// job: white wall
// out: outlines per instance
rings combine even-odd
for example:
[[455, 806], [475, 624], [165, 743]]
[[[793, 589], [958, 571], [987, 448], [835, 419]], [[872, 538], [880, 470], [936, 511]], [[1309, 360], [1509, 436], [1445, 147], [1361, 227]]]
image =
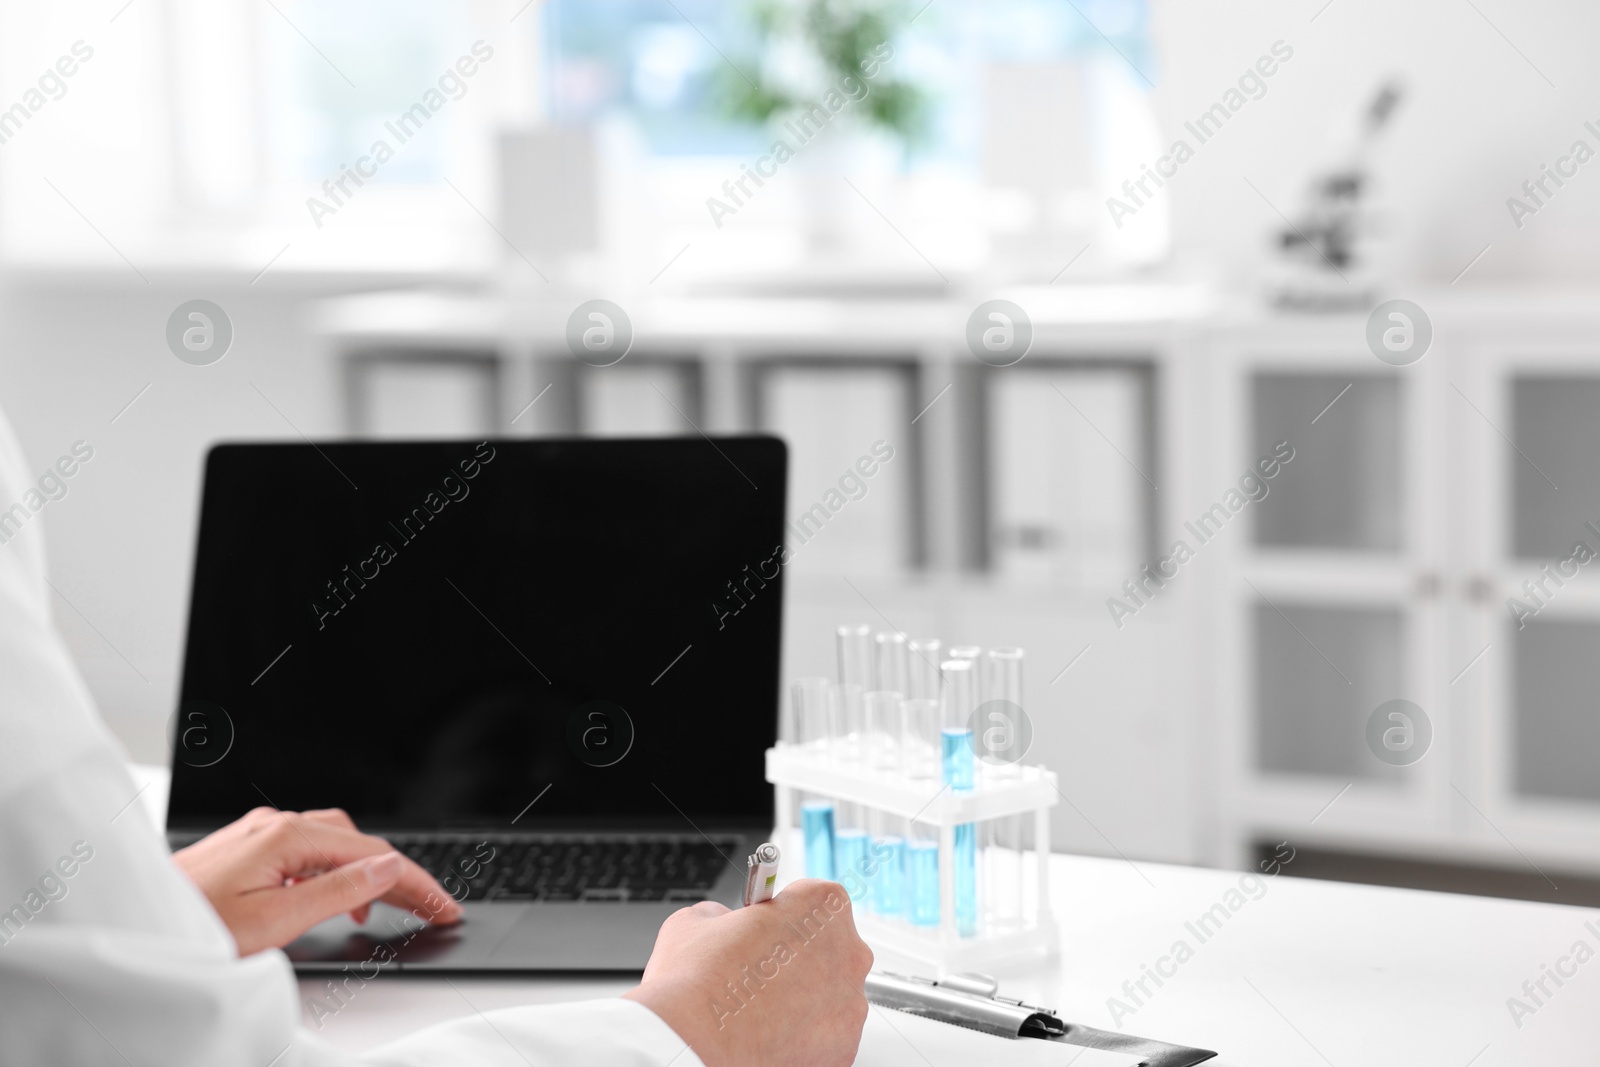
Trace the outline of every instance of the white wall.
[[1396, 275], [1449, 282], [1487, 243], [1494, 246], [1461, 283], [1554, 278], [1570, 283], [1600, 276], [1600, 251], [1590, 237], [1600, 218], [1600, 159], [1588, 165], [1519, 233], [1505, 207], [1505, 199], [1581, 136], [1600, 152], [1600, 139], [1581, 129], [1584, 119], [1600, 120], [1600, 68], [1593, 63], [1592, 46], [1600, 29], [1600, 7], [1580, 0], [1545, 0], [1533, 5], [1504, 0], [1334, 0], [1318, 15], [1326, 0], [1155, 0], [1153, 20], [1160, 60], [1155, 101], [1168, 137], [1222, 95], [1244, 69], [1280, 38], [1294, 48], [1294, 57], [1270, 79], [1267, 95], [1246, 105], [1170, 182], [1176, 253], [1220, 265], [1231, 280], [1244, 281], [1280, 219], [1244, 181], [1245, 177], [1291, 218], [1331, 131], [1365, 105], [1381, 78], [1399, 74], [1409, 92], [1375, 157], [1385, 228], [1396, 243]]
[[[148, 287], [130, 273], [127, 278], [114, 275], [9, 276], [0, 290], [0, 401], [14, 425], [32, 466], [42, 470], [78, 438], [94, 446], [94, 458], [71, 480], [68, 495], [42, 511], [51, 580], [72, 604], [54, 600], [55, 618], [108, 721], [140, 760], [164, 761], [163, 726], [175, 703], [204, 450], [219, 438], [294, 438], [295, 432], [263, 397], [264, 393], [304, 433], [323, 436], [339, 430], [333, 375], [314, 350], [301, 324], [302, 292], [239, 280], [155, 278]], [[165, 347], [165, 319], [180, 302], [202, 295], [225, 308], [237, 331], [232, 349], [219, 363], [201, 368], [182, 363]], [[119, 417], [118, 412], [148, 384], [150, 388]]]

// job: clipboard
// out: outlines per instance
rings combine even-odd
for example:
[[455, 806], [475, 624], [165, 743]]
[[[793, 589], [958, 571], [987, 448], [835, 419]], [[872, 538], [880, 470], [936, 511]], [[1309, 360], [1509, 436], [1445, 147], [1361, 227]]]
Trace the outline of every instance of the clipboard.
[[865, 995], [873, 1004], [1003, 1038], [1044, 1040], [1136, 1056], [1140, 1067], [1191, 1067], [1216, 1057], [1216, 1052], [1092, 1028], [1063, 1021], [1053, 1010], [1030, 1005], [1016, 999], [999, 996], [997, 983], [987, 975], [965, 974], [932, 980], [873, 970], [866, 978]]

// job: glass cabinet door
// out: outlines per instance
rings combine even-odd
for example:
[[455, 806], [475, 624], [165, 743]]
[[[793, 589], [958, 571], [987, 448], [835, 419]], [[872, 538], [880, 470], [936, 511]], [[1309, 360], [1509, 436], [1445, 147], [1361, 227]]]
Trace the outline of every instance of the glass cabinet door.
[[1366, 742], [1365, 723], [1371, 711], [1404, 690], [1404, 661], [1408, 643], [1403, 612], [1391, 606], [1335, 605], [1304, 596], [1255, 603], [1252, 621], [1255, 669], [1254, 701], [1256, 770], [1269, 775], [1319, 776], [1332, 780], [1400, 783], [1400, 768], [1374, 760]]
[[1566, 848], [1570, 843], [1593, 854], [1600, 809], [1600, 353], [1591, 349], [1499, 350], [1485, 346], [1473, 378], [1483, 415], [1460, 423], [1461, 450], [1480, 477], [1473, 479], [1481, 556], [1468, 584], [1469, 624], [1487, 651], [1482, 675], [1471, 692], [1483, 721], [1483, 741], [1478, 753], [1482, 813], [1463, 813], [1459, 820], [1493, 839], [1502, 834], [1522, 848]]
[[1254, 544], [1264, 549], [1395, 554], [1403, 550], [1402, 478], [1407, 471], [1402, 438], [1404, 384], [1396, 373], [1337, 374], [1261, 370], [1250, 375], [1251, 456], [1270, 455], [1278, 442], [1297, 443], [1291, 478], [1285, 478], [1261, 503], [1256, 515]]
[[1566, 617], [1529, 620], [1521, 630], [1509, 625], [1511, 670], [1508, 727], [1512, 744], [1508, 753], [1511, 791], [1517, 798], [1600, 804], [1600, 776], [1595, 765], [1600, 749], [1600, 648], [1600, 618]]
[[1275, 344], [1254, 337], [1227, 356], [1233, 436], [1213, 466], [1219, 477], [1242, 486], [1245, 472], [1274, 474], [1249, 483], [1257, 492], [1217, 536], [1230, 558], [1217, 599], [1229, 605], [1223, 691], [1234, 705], [1234, 823], [1258, 833], [1295, 830], [1391, 837], [1423, 832], [1440, 820], [1437, 782], [1447, 680], [1440, 672], [1442, 620], [1437, 542], [1440, 524], [1426, 506], [1442, 492], [1435, 482], [1438, 455], [1428, 436], [1433, 421], [1427, 368], [1383, 366], [1360, 343], [1359, 325], [1332, 319], [1286, 327]]

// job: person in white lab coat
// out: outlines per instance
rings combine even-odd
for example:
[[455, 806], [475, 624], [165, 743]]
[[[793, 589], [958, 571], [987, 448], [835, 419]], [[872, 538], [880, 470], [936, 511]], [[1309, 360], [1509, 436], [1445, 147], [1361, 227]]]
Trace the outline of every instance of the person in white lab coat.
[[139, 790], [51, 621], [39, 516], [54, 479], [27, 466], [9, 424], [0, 411], [0, 1067], [125, 1065], [173, 1067], [330, 1067], [347, 1064], [541, 1066], [572, 1063], [646, 1067], [749, 1064], [844, 1065], [853, 1061], [867, 1012], [862, 986], [873, 956], [857, 936], [843, 887], [820, 881], [797, 882], [768, 904], [732, 912], [708, 902], [682, 910], [666, 920], [640, 985], [621, 998], [501, 1010], [431, 1027], [353, 1059], [301, 1027], [297, 985], [281, 946], [323, 919], [349, 911], [359, 917], [378, 898], [439, 922], [457, 921], [460, 910], [433, 879], [378, 838], [362, 835], [340, 811], [285, 813], [261, 808], [174, 857], [134, 802]]

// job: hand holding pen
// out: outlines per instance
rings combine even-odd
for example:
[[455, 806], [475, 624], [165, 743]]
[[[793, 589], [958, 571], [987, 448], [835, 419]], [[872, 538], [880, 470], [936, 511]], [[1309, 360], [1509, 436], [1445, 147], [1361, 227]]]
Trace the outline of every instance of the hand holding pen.
[[731, 910], [710, 900], [676, 911], [663, 925], [639, 986], [623, 996], [646, 1006], [673, 1029], [709, 1067], [759, 1063], [776, 1067], [846, 1067], [854, 1061], [868, 1009], [863, 987], [874, 957], [855, 929], [850, 898], [838, 882], [798, 879], [776, 894], [778, 849], [769, 843], [756, 850], [747, 867], [747, 903], [764, 905]]

